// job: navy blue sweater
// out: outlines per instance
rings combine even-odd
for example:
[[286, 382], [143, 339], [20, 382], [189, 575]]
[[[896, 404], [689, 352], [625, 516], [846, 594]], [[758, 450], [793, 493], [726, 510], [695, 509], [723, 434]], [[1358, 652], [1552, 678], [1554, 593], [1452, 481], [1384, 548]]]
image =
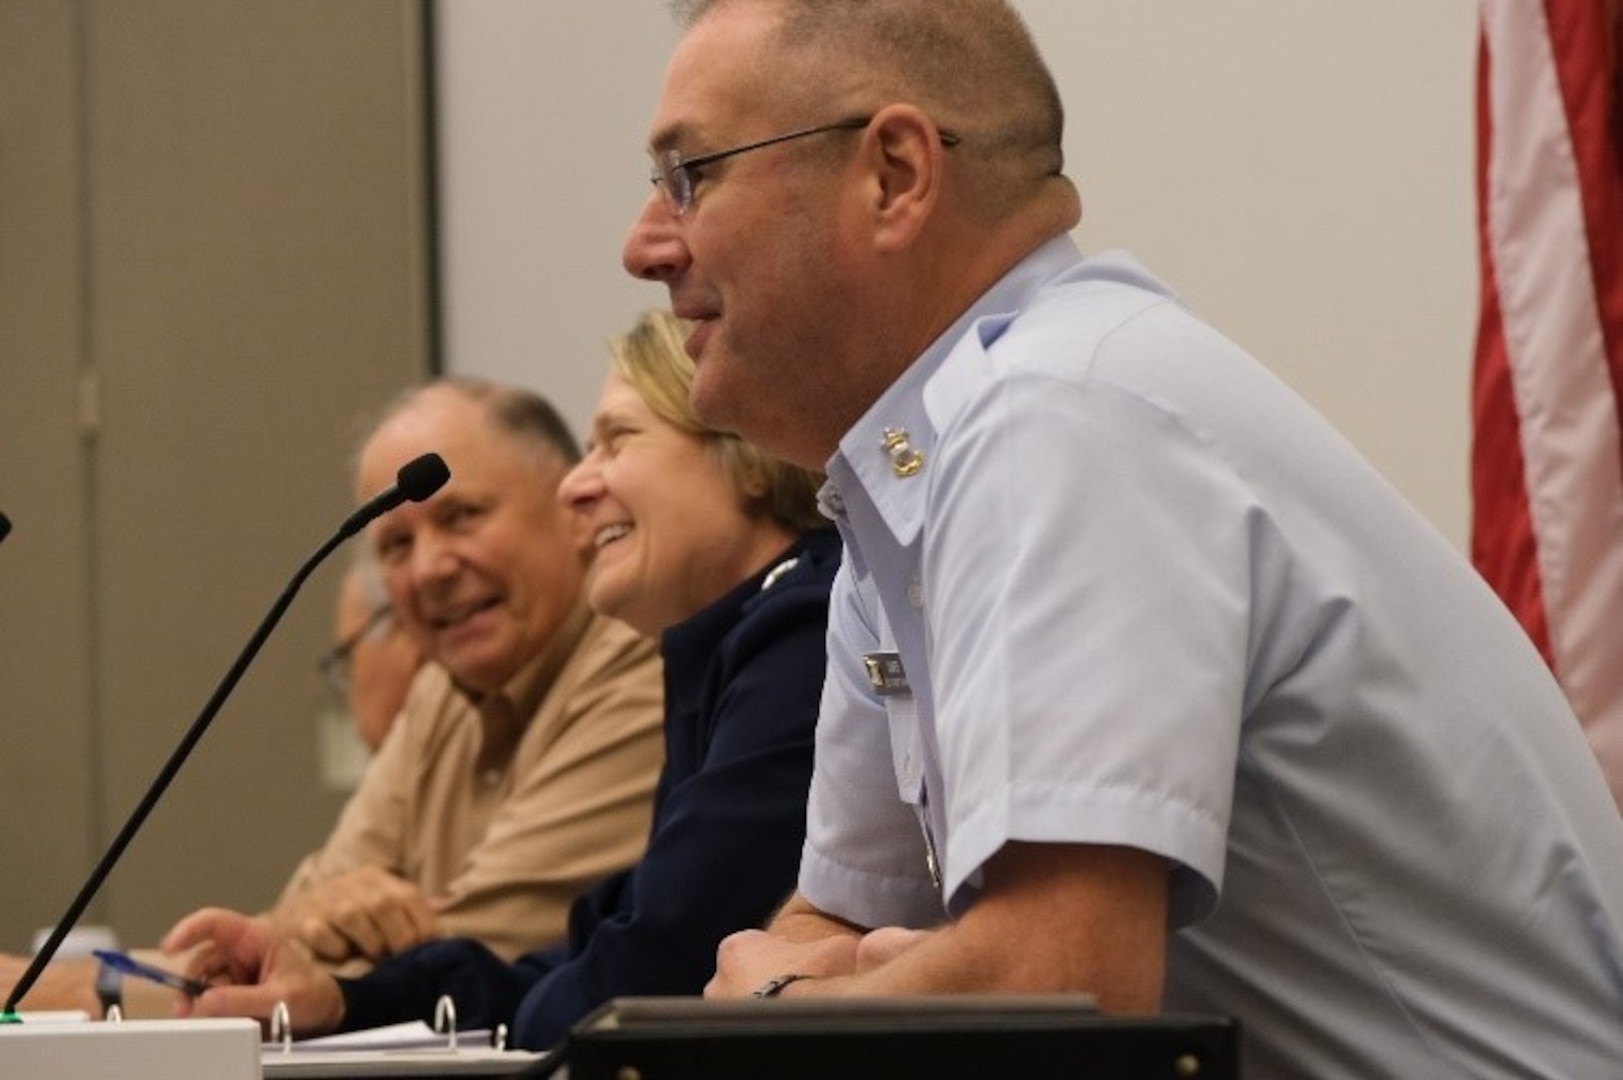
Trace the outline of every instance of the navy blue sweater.
[[763, 589], [771, 567], [663, 635], [666, 761], [658, 784], [649, 845], [639, 864], [600, 883], [572, 905], [567, 943], [505, 963], [476, 941], [457, 939], [431, 942], [390, 959], [359, 979], [339, 979], [346, 1006], [345, 1031], [432, 1016], [438, 996], [451, 994], [462, 1028], [509, 1024], [512, 1045], [542, 1050], [558, 1042], [585, 1013], [615, 996], [698, 994], [713, 972], [717, 943], [730, 932], [762, 924], [793, 889], [803, 840], [815, 722], [824, 674], [828, 597], [841, 552], [837, 534], [822, 530], [807, 535], [779, 561], [798, 556], [798, 563]]

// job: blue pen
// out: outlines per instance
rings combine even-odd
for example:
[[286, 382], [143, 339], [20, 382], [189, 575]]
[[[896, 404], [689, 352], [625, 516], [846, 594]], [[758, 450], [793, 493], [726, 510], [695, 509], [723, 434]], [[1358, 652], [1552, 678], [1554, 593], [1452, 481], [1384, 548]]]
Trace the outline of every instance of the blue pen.
[[207, 989], [206, 984], [139, 961], [121, 952], [106, 950], [93, 950], [93, 955], [102, 962], [123, 974], [150, 980], [193, 997], [200, 995]]

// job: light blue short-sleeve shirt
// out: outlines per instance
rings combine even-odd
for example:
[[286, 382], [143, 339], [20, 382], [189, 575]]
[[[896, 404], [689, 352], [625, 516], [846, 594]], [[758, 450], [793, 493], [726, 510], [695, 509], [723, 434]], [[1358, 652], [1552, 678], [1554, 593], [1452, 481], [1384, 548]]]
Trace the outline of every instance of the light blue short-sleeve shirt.
[[1241, 1020], [1248, 1076], [1609, 1075], [1623, 1069], [1623, 827], [1578, 725], [1528, 640], [1470, 568], [1322, 419], [1248, 355], [1200, 322], [1124, 255], [1083, 260], [1063, 237], [1026, 259], [920, 358], [841, 442], [824, 496], [848, 543], [830, 619], [830, 653], [800, 886], [812, 903], [861, 925], [928, 925], [974, 904], [983, 864], [1008, 840], [1131, 845], [1166, 856], [1172, 869], [1167, 1007], [1232, 1014]]

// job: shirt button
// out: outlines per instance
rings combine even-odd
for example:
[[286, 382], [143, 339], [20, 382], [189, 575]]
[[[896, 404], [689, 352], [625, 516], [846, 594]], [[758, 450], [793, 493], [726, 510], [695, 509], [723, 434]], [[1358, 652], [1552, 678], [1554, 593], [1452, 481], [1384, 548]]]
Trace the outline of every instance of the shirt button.
[[914, 581], [908, 584], [906, 591], [907, 601], [912, 608], [919, 609], [923, 607], [924, 601], [924, 591], [921, 582]]

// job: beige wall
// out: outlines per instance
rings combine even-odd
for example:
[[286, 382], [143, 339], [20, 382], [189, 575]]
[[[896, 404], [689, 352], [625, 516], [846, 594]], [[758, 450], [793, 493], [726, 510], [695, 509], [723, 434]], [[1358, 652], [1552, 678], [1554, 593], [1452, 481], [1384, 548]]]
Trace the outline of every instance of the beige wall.
[[[341, 521], [351, 502], [345, 469], [364, 413], [428, 368], [429, 342], [421, 5], [413, 0], [0, 0], [0, 505], [16, 525], [0, 554], [0, 816], [7, 826], [0, 878], [0, 949], [22, 950], [34, 928], [54, 921], [295, 568]], [[111, 923], [129, 943], [148, 943], [177, 915], [204, 900], [254, 908], [269, 901], [299, 854], [320, 838], [341, 800], [318, 781], [315, 720], [323, 699], [313, 661], [326, 644], [336, 565], [313, 580], [112, 878], [86, 920]]]
[[88, 531], [90, 509], [82, 492], [86, 457], [76, 424], [76, 377], [86, 338], [81, 313], [84, 278], [82, 200], [77, 15], [69, 4], [0, 1], [0, 506], [15, 525], [0, 554], [0, 815], [7, 824], [0, 870], [0, 948], [26, 946], [28, 931], [65, 907], [91, 859], [98, 828], [98, 746], [92, 736], [92, 685], [86, 658], [91, 640]]

